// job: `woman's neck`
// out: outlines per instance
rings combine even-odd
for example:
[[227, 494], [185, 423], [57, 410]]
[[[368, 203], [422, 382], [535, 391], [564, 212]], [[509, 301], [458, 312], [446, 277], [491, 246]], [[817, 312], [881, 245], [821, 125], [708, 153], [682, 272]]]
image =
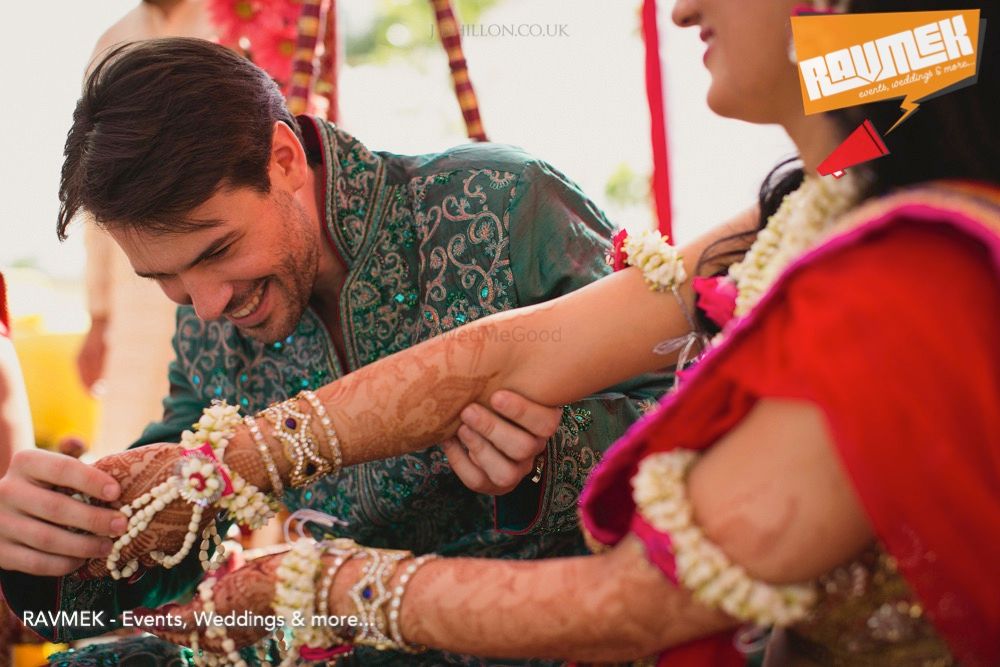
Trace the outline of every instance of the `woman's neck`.
[[816, 175], [819, 164], [830, 155], [843, 139], [841, 133], [833, 120], [825, 114], [818, 114], [806, 116], [798, 112], [795, 116], [782, 123], [782, 125], [798, 150], [806, 175]]

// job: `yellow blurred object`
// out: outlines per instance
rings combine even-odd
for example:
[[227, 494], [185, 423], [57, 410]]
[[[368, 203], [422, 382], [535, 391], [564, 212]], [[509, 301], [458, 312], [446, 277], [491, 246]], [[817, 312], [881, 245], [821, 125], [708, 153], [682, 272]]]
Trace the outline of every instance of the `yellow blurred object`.
[[13, 667], [35, 667], [48, 664], [48, 657], [55, 652], [67, 650], [68, 646], [64, 644], [56, 644], [47, 643], [43, 644], [15, 644], [13, 648]]
[[15, 319], [12, 329], [14, 333], [13, 342], [21, 364], [29, 400], [37, 446], [57, 451], [59, 441], [66, 437], [76, 437], [89, 444], [93, 442], [99, 414], [99, 404], [82, 385], [77, 372], [76, 357], [83, 340], [83, 333], [48, 333], [41, 327], [41, 317], [30, 316]]

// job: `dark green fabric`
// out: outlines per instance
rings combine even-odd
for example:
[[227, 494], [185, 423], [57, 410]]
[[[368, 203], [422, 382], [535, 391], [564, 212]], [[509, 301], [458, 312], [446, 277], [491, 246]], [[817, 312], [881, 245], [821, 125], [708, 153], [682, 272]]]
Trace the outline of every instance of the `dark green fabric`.
[[[150, 426], [135, 445], [177, 440], [214, 397], [238, 404], [246, 411], [256, 411], [307, 388], [321, 386], [347, 372], [489, 314], [544, 301], [576, 289], [610, 272], [604, 258], [612, 231], [609, 221], [575, 185], [551, 166], [509, 146], [477, 143], [434, 155], [406, 156], [372, 152], [347, 133], [320, 120], [301, 118], [308, 151], [326, 176], [325, 209], [328, 239], [348, 269], [339, 312], [347, 356], [340, 360], [319, 315], [307, 310], [292, 336], [267, 346], [245, 337], [227, 321], [200, 322], [191, 307], [179, 307], [174, 343], [177, 357], [170, 367], [171, 390], [164, 402], [164, 421]], [[341, 533], [367, 545], [467, 557], [542, 558], [585, 553], [577, 528], [576, 500], [586, 477], [604, 451], [668, 388], [669, 376], [644, 377], [568, 407], [558, 433], [550, 440], [544, 482], [523, 484], [515, 494], [495, 500], [469, 491], [451, 471], [439, 447], [382, 461], [360, 464], [303, 489], [287, 490], [283, 501], [292, 510], [306, 507], [332, 514], [349, 522]], [[139, 605], [156, 607], [190, 591], [199, 573], [194, 554], [179, 569], [153, 570], [134, 584], [3, 575], [14, 609], [42, 608], [121, 610]], [[480, 664], [475, 659], [441, 655], [429, 657], [378, 656], [392, 664]], [[88, 634], [79, 630], [53, 637], [61, 640]], [[375, 653], [360, 651], [359, 659], [375, 661]]]

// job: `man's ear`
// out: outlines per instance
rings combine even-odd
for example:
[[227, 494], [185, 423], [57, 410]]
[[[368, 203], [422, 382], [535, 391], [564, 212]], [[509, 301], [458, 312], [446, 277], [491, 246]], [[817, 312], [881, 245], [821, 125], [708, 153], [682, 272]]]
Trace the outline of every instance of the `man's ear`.
[[285, 123], [281, 121], [276, 121], [273, 126], [269, 167], [269, 173], [271, 185], [281, 187], [291, 192], [296, 191], [305, 185], [307, 180], [308, 163], [304, 148], [293, 130]]

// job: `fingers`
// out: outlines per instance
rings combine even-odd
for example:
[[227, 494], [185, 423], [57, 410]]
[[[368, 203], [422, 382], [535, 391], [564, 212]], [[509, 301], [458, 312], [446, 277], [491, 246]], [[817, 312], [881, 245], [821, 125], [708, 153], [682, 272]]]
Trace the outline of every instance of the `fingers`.
[[112, 544], [111, 540], [94, 536], [73, 533], [54, 525], [19, 515], [6, 516], [0, 529], [10, 543], [26, 546], [49, 555], [69, 557], [74, 559], [107, 557], [111, 550]]
[[[478, 435], [492, 444], [497, 451], [507, 458], [519, 462], [529, 461], [544, 450], [547, 438], [538, 436], [522, 427], [477, 404], [472, 404], [463, 409], [461, 416], [463, 425], [472, 430]], [[468, 447], [469, 443], [463, 438], [463, 442]]]
[[11, 467], [16, 466], [22, 475], [32, 480], [53, 486], [64, 487], [110, 502], [117, 499], [121, 491], [120, 486], [114, 478], [105, 472], [68, 456], [39, 450], [27, 450], [17, 453]]
[[560, 424], [562, 413], [561, 408], [547, 406], [533, 402], [514, 392], [507, 390], [499, 390], [492, 395], [490, 399], [491, 407], [504, 417], [537, 437], [547, 440], [554, 435]]
[[121, 535], [127, 526], [127, 518], [118, 511], [89, 505], [64, 494], [27, 484], [23, 491], [23, 496], [19, 504], [21, 511], [38, 519], [60, 526], [77, 528], [92, 534], [111, 537]]
[[523, 461], [515, 461], [508, 458], [490, 441], [466, 425], [462, 425], [459, 429], [457, 434], [459, 439], [467, 450], [470, 460], [481, 469], [492, 483], [501, 489], [501, 495], [514, 489], [532, 468], [533, 456]]
[[440, 445], [453, 471], [467, 488], [475, 492], [490, 495], [501, 495], [500, 489], [491, 482], [484, 471], [471, 460], [468, 453], [462, 443], [456, 438], [449, 438]]
[[83, 565], [84, 561], [78, 558], [71, 558], [43, 553], [14, 543], [5, 542], [0, 545], [0, 561], [4, 569], [17, 571], [40, 576], [64, 576], [73, 572]]

